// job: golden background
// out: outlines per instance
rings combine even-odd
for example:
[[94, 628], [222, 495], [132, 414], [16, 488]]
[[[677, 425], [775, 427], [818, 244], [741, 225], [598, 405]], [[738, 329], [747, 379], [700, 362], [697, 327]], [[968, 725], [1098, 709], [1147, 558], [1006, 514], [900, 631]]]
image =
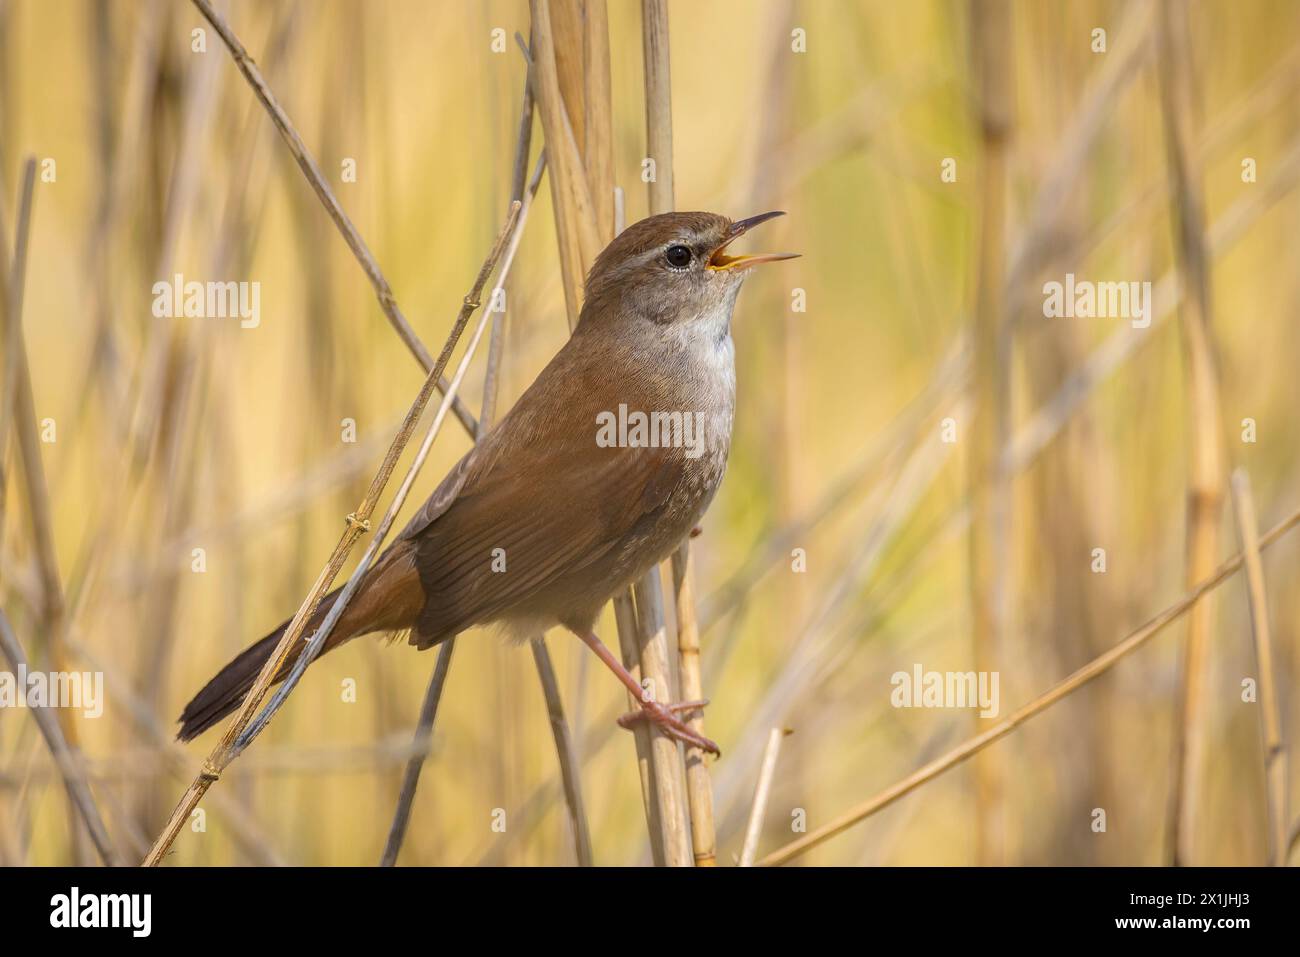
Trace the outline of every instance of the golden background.
[[[187, 2], [0, 2], [0, 176], [7, 250], [11, 249], [23, 159], [55, 160], [56, 180], [37, 179], [22, 319], [39, 420], [53, 419], [57, 438], [41, 446], [73, 666], [107, 673], [105, 716], [76, 722], [95, 795], [122, 856], [138, 861], [217, 737], [209, 733], [172, 762], [161, 748], [183, 703], [229, 657], [294, 612], [321, 567], [424, 377], [380, 311], [371, 288], [215, 33], [191, 53], [191, 31], [207, 24]], [[724, 751], [713, 769], [721, 864], [738, 854], [768, 728], [787, 725], [760, 850], [789, 842], [795, 808], [813, 829], [992, 724], [963, 711], [891, 708], [889, 675], [910, 668], [973, 669], [965, 503], [970, 416], [953, 356], [972, 329], [979, 271], [981, 134], [972, 75], [970, 9], [957, 2], [670, 2], [676, 206], [742, 217], [779, 207], [790, 215], [757, 231], [749, 248], [799, 250], [803, 258], [755, 271], [735, 314], [739, 400], [730, 472], [695, 544], [709, 733]], [[435, 354], [506, 212], [525, 64], [512, 36], [530, 30], [526, 2], [240, 2], [222, 6], [371, 250], [417, 333]], [[1017, 436], [1126, 321], [1042, 318], [1040, 285], [1049, 279], [1160, 280], [1178, 275], [1156, 7], [1136, 2], [1018, 3], [1000, 44], [1015, 81], [1007, 160], [1007, 259], [1026, 246], [1037, 262], [1008, 285], [1010, 427]], [[1062, 418], [1044, 446], [1009, 477], [1000, 719], [1118, 641], [1183, 593], [1190, 412], [1179, 312], [1173, 309]], [[1280, 1], [1191, 3], [1192, 153], [1211, 241], [1211, 314], [1227, 462], [1248, 472], [1264, 529], [1300, 507], [1297, 415], [1300, 5]], [[377, 863], [433, 655], [363, 638], [317, 663], [269, 730], [214, 786], [203, 833], [182, 830], [169, 863]], [[1155, 864], [1166, 860], [1164, 828], [1183, 621], [990, 749], [1004, 786], [1002, 861], [1041, 864]], [[475, 631], [459, 642], [400, 864], [571, 864], [574, 858], [551, 735], [530, 654]], [[1259, 704], [1242, 703], [1241, 681], [1256, 674], [1245, 582], [1237, 575], [1214, 593], [1193, 861], [1261, 864], [1267, 855]], [[626, 696], [569, 634], [548, 636], [575, 733], [592, 747], [581, 770], [597, 864], [649, 861], [631, 735], [608, 731]], [[968, 864], [981, 860], [973, 764], [965, 763], [801, 859], [816, 864]], [[27, 713], [0, 711], [0, 861], [12, 866], [94, 860], [73, 841], [59, 775]], [[543, 181], [510, 279], [501, 408], [521, 392], [567, 336], [550, 192]], [[631, 222], [647, 213], [640, 5], [609, 2], [615, 172]], [[13, 444], [7, 456], [0, 601], [34, 665], [49, 659], [32, 519]], [[1295, 739], [1300, 545], [1286, 538], [1264, 556], [1285, 741]], [[261, 282], [261, 324], [153, 318], [151, 285], [173, 275]], [[418, 502], [469, 446], [455, 420], [446, 425], [412, 497]], [[1231, 497], [1220, 511], [1218, 556], [1238, 550]], [[476, 360], [462, 393], [478, 409], [483, 363]], [[806, 549], [807, 573], [790, 571], [793, 547]], [[356, 419], [357, 444], [341, 442], [342, 419]], [[945, 416], [956, 418], [958, 441], [940, 441]], [[1257, 161], [1258, 182], [1242, 182], [1243, 158]], [[1256, 420], [1258, 441], [1240, 441], [1244, 418]], [[206, 572], [191, 571], [192, 548], [206, 550]], [[341, 181], [343, 159], [356, 159], [357, 182]], [[1107, 30], [1108, 52], [1091, 51], [1096, 27]], [[1090, 570], [1096, 547], [1106, 548], [1106, 574]], [[1092, 831], [1094, 808], [1106, 809], [1107, 832]], [[793, 29], [806, 30], [806, 53], [791, 50]], [[597, 632], [616, 643], [608, 610]]]

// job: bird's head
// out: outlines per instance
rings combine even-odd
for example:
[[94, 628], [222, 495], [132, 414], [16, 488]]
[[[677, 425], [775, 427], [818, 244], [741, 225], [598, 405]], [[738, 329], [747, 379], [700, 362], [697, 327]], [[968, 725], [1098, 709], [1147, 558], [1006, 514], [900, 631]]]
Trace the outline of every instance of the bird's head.
[[754, 227], [783, 213], [776, 210], [734, 222], [724, 216], [706, 212], [675, 212], [652, 216], [631, 225], [615, 238], [598, 257], [587, 278], [585, 303], [580, 325], [643, 321], [666, 326], [719, 315], [728, 320], [738, 289], [753, 265], [793, 258], [798, 254], [786, 253], [730, 255], [728, 245]]

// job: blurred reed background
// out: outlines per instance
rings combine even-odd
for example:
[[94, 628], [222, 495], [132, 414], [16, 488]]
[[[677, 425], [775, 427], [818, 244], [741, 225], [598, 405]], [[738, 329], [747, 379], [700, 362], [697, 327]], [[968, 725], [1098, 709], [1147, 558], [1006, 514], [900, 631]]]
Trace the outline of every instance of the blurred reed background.
[[[758, 835], [760, 861], [983, 731], [1134, 631], [1240, 547], [1228, 471], [1245, 470], [1264, 530], [1300, 508], [1297, 229], [1300, 225], [1300, 7], [1286, 1], [1014, 3], [1007, 8], [952, 2], [674, 2], [669, 2], [675, 206], [740, 216], [785, 208], [761, 241], [804, 257], [751, 278], [736, 310], [739, 407], [729, 475], [692, 547], [709, 733], [724, 751], [712, 771], [720, 864], [737, 860], [770, 730], [786, 726]], [[189, 2], [0, 1], [0, 176], [6, 264], [14, 247], [24, 158], [37, 159], [21, 317], [51, 528], [44, 548], [21, 445], [14, 335], [7, 336], [0, 604], [33, 665], [105, 672], [104, 716], [61, 713], [118, 855], [139, 861], [216, 737], [174, 746], [174, 715], [212, 671], [299, 606], [424, 377], [221, 41]], [[1243, 703], [1242, 680], [1260, 676], [1245, 579], [1238, 573], [1147, 645], [989, 748], [795, 860], [819, 864], [1264, 864], [1294, 819], [1265, 782], [1264, 714], [1276, 709], [1283, 744], [1296, 738], [1300, 543], [1285, 537], [1263, 556], [1276, 694]], [[530, 36], [529, 4], [513, 2], [236, 2], [218, 7], [254, 58], [388, 279], [407, 319], [435, 354], [507, 210], [527, 65], [513, 35]], [[318, 662], [261, 740], [224, 772], [168, 862], [349, 864], [379, 861], [434, 657], [366, 638]], [[546, 708], [530, 653], [474, 632], [459, 641], [399, 864], [567, 864], [576, 860]], [[627, 698], [568, 634], [547, 641], [577, 749], [595, 863], [650, 862], [633, 736], [611, 727]], [[95, 862], [31, 711], [0, 709], [0, 863]], [[506, 409], [568, 335], [551, 189], [542, 185], [509, 279], [499, 409]], [[613, 181], [625, 190], [627, 222], [648, 213], [641, 3], [610, 0], [608, 14]], [[1042, 284], [1065, 276], [1155, 283], [1157, 321], [1142, 331], [1122, 319], [1044, 319]], [[173, 275], [261, 283], [261, 323], [154, 318], [152, 284]], [[974, 668], [1000, 673], [1001, 715], [891, 707], [893, 672]], [[413, 494], [422, 498], [471, 441], [450, 419]], [[1187, 696], [1183, 656], [1190, 621], [1200, 632]], [[466, 405], [479, 409], [482, 359], [462, 386]], [[612, 610], [597, 632], [615, 642]], [[531, 157], [547, 139], [537, 119]]]

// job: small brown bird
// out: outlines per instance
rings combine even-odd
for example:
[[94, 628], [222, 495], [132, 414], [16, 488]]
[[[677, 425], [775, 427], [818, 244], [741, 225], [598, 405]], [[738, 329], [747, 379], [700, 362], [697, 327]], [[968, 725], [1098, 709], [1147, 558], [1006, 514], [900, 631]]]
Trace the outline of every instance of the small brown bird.
[[[749, 267], [795, 254], [729, 255], [726, 247], [754, 226], [783, 213], [771, 212], [735, 222], [704, 211], [655, 215], [626, 228], [598, 257], [587, 278], [585, 303], [572, 336], [513, 407], [449, 473], [392, 544], [375, 561], [323, 647], [323, 653], [359, 635], [408, 631], [410, 644], [425, 650], [475, 625], [500, 624], [511, 637], [524, 640], [558, 624], [577, 634], [634, 694], [646, 716], [671, 737], [717, 753], [717, 747], [675, 717], [682, 708], [653, 701], [591, 630], [603, 604], [671, 553], [701, 518], [722, 481], [729, 451], [735, 398], [734, 350], [729, 328], [735, 300]], [[238, 707], [286, 629], [288, 621], [227, 664], [184, 708], [178, 738], [189, 741]], [[321, 602], [303, 637], [318, 629], [340, 592], [336, 589]], [[275, 679], [284, 680], [305, 642], [294, 648]]]

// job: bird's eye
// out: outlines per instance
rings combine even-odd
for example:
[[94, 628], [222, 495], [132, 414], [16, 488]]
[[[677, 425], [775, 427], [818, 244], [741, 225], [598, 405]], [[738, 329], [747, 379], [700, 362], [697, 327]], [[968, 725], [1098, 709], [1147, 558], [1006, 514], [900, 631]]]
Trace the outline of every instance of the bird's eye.
[[687, 247], [683, 245], [673, 245], [668, 247], [665, 253], [665, 257], [668, 264], [674, 268], [684, 268], [690, 264], [692, 256], [691, 250]]

